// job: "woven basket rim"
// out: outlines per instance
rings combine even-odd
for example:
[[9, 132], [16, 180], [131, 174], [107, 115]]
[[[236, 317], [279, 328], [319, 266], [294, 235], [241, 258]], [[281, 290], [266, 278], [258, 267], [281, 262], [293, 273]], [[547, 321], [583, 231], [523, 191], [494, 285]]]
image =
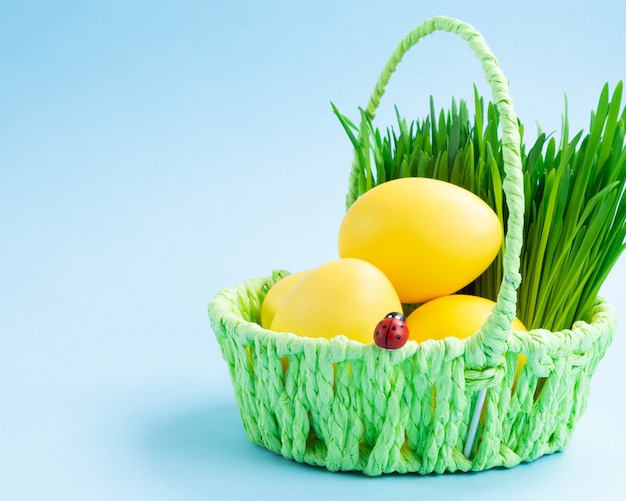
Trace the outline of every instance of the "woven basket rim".
[[[306, 345], [327, 345], [340, 344], [345, 346], [346, 358], [359, 358], [368, 350], [380, 349], [374, 343], [366, 344], [350, 339], [341, 334], [332, 339], [304, 337], [290, 332], [277, 332], [264, 328], [253, 320], [244, 317], [236, 297], [253, 292], [257, 295], [260, 304], [272, 283], [285, 272], [281, 270], [269, 277], [258, 277], [250, 278], [235, 286], [221, 289], [209, 302], [209, 316], [215, 324], [227, 324], [236, 326], [235, 331], [243, 335], [242, 342], [244, 346], [253, 346], [256, 339], [270, 339], [279, 346], [284, 346], [285, 356], [302, 351]], [[515, 353], [525, 353], [524, 347], [530, 345], [541, 348], [542, 353], [549, 356], [557, 356], [561, 353], [583, 350], [595, 342], [607, 331], [613, 332], [616, 321], [616, 311], [608, 299], [599, 295], [587, 321], [581, 320], [574, 323], [572, 327], [556, 331], [541, 328], [537, 328], [526, 331], [512, 331], [506, 342], [508, 351]], [[451, 347], [460, 344], [463, 351], [474, 335], [464, 339], [450, 337], [440, 340], [428, 340], [422, 343], [410, 340], [400, 349], [394, 351], [398, 360], [404, 359], [415, 353], [421, 345], [427, 344]], [[219, 337], [224, 330], [216, 328], [215, 332]]]

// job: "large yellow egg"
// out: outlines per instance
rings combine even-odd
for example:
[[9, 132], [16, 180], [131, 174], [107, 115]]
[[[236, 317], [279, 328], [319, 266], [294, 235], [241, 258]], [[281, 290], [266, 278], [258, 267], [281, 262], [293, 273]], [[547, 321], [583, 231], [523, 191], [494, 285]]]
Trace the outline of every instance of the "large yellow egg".
[[495, 258], [500, 248], [503, 236], [502, 227], [496, 214], [484, 201], [467, 190], [447, 182], [426, 178], [402, 178], [383, 183], [363, 194], [347, 211], [340, 227], [338, 240], [339, 254], [342, 258], [353, 257], [371, 262], [389, 278], [403, 303], [420, 303], [458, 291], [479, 276]]
[[269, 330], [275, 314], [278, 308], [286, 296], [297, 282], [309, 272], [309, 269], [288, 275], [274, 284], [267, 293], [262, 304], [261, 311], [261, 326]]
[[[471, 336], [483, 325], [495, 305], [491, 300], [476, 296], [456, 294], [434, 299], [420, 306], [407, 317], [407, 324], [411, 339], [420, 342], [431, 339], [440, 340], [450, 336], [462, 339]], [[526, 331], [525, 327], [517, 317], [513, 322], [512, 331]]]
[[387, 314], [393, 311], [402, 312], [402, 305], [392, 285], [382, 272], [372, 264], [358, 259], [349, 258], [335, 260], [314, 269], [296, 283], [284, 299], [277, 310], [270, 328], [278, 332], [291, 332], [301, 336], [331, 338], [340, 334], [365, 344], [373, 343], [373, 335], [376, 325]]

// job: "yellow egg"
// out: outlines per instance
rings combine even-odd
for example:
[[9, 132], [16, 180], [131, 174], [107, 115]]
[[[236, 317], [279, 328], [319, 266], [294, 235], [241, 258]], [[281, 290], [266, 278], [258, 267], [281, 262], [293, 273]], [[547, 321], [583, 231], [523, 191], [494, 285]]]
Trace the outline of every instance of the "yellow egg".
[[[462, 339], [471, 336], [483, 325], [495, 305], [493, 301], [482, 297], [459, 294], [455, 294], [434, 299], [420, 306], [407, 317], [407, 324], [411, 340], [422, 342], [430, 339], [440, 340], [450, 336]], [[515, 318], [511, 327], [513, 331], [523, 331], [527, 330], [520, 320]]]
[[288, 275], [274, 284], [267, 293], [262, 304], [261, 311], [261, 323], [262, 327], [269, 329], [273, 320], [276, 311], [286, 296], [297, 282], [309, 272], [309, 269]]
[[302, 336], [330, 338], [340, 334], [365, 344], [372, 343], [374, 330], [378, 322], [388, 313], [394, 311], [402, 312], [402, 305], [392, 285], [382, 272], [369, 262], [352, 258], [334, 260], [312, 270], [297, 283], [283, 301], [277, 310], [270, 328], [278, 332], [291, 332]]
[[495, 258], [500, 248], [503, 236], [502, 227], [496, 214], [485, 202], [469, 191], [447, 182], [426, 178], [402, 178], [383, 183], [363, 194], [347, 211], [340, 227], [338, 242], [340, 258], [352, 257], [365, 260], [377, 266], [391, 281], [403, 303], [420, 303], [458, 291], [479, 276]]

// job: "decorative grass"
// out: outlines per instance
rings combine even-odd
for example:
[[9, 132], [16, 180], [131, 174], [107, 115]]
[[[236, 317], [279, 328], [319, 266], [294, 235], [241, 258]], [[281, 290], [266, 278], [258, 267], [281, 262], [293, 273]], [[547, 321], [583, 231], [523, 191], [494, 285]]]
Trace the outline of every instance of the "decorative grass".
[[[538, 139], [528, 150], [521, 144], [525, 197], [524, 241], [521, 258], [522, 281], [519, 291], [518, 316], [528, 328], [542, 328], [555, 331], [571, 327], [575, 321], [587, 319], [604, 281], [626, 247], [626, 108], [620, 108], [623, 86], [619, 81], [610, 97], [608, 83], [602, 90], [596, 111], [591, 114], [589, 132], [580, 131], [570, 140], [566, 99], [559, 141], [539, 130]], [[431, 177], [461, 186], [476, 194], [495, 210], [506, 233], [507, 207], [503, 201], [502, 180], [504, 175], [498, 111], [490, 101], [485, 109], [484, 100], [474, 87], [474, 116], [472, 121], [466, 102], [453, 100], [449, 110], [436, 112], [432, 96], [430, 100], [430, 115], [424, 119], [407, 122], [396, 109], [397, 130], [388, 127], [383, 134], [362, 109], [358, 127], [333, 105], [333, 109], [353, 145], [360, 168], [358, 196], [386, 181], [402, 177]], [[495, 300], [501, 280], [503, 248], [491, 266], [463, 291]], [[524, 127], [519, 124], [522, 139]]]

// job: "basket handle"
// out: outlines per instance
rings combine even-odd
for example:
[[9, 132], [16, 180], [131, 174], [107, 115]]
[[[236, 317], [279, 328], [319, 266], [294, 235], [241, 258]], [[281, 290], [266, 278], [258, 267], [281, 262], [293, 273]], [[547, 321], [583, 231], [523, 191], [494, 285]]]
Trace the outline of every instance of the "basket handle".
[[[506, 340], [511, 330], [512, 322], [516, 315], [517, 292], [521, 279], [519, 271], [523, 232], [524, 205], [522, 168], [518, 122], [508, 88], [508, 83], [493, 54], [480, 33], [470, 25], [459, 20], [437, 15], [425, 21], [408, 34], [392, 54], [378, 80], [365, 112], [373, 120], [387, 84], [406, 52], [422, 38], [436, 31], [443, 31], [455, 33], [465, 40], [481, 63], [487, 81], [490, 85], [495, 106], [499, 112], [502, 131], [502, 139], [504, 170], [503, 189], [509, 211], [503, 259], [503, 277], [494, 309], [483, 325], [468, 341], [466, 347], [466, 361], [470, 367], [481, 368], [503, 366]], [[355, 152], [349, 183], [347, 207], [356, 199], [358, 190], [358, 158]], [[359, 132], [359, 142], [364, 139], [363, 126]]]

